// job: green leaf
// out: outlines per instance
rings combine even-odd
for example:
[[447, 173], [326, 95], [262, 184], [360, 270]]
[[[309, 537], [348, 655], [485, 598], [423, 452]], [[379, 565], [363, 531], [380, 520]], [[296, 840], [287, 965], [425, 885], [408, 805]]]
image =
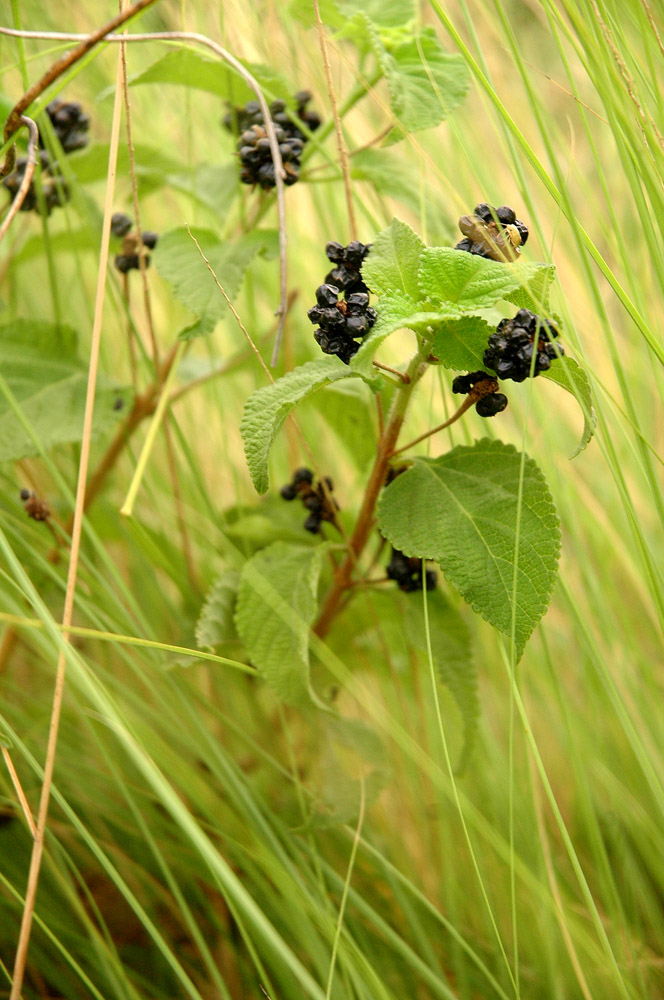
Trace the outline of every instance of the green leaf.
[[[171, 286], [175, 298], [197, 315], [202, 322], [188, 329], [186, 339], [210, 330], [212, 325], [224, 315], [228, 308], [226, 302], [206, 264], [185, 228], [178, 228], [161, 236], [153, 255], [154, 263], [159, 273]], [[262, 248], [260, 241], [253, 236], [249, 239], [242, 237], [233, 243], [223, 242], [210, 230], [192, 230], [220, 283], [231, 301], [238, 293], [245, 273], [250, 263]]]
[[[182, 173], [182, 162], [169, 156], [162, 151], [146, 144], [138, 143], [134, 145], [134, 163], [137, 176], [150, 178], [160, 185], [165, 184], [167, 175]], [[79, 184], [86, 184], [106, 180], [108, 168], [109, 143], [98, 143], [89, 146], [84, 150], [76, 153], [67, 158], [67, 163], [72, 169]], [[129, 176], [131, 165], [128, 147], [121, 144], [118, 150], [117, 176]]]
[[[155, 83], [180, 85], [205, 91], [240, 105], [255, 98], [255, 93], [232, 67], [220, 59], [207, 58], [185, 48], [170, 52], [147, 68], [144, 72], [129, 81], [132, 86]], [[254, 77], [268, 100], [288, 97], [293, 89], [287, 79], [268, 66], [243, 62], [244, 66]]]
[[234, 612], [240, 576], [238, 572], [231, 570], [226, 570], [219, 575], [214, 582], [211, 589], [206, 598], [196, 625], [195, 634], [197, 645], [200, 649], [209, 648], [237, 639], [237, 632], [234, 620]]
[[344, 16], [350, 19], [361, 13], [375, 26], [391, 28], [404, 26], [414, 19], [416, 12], [414, 0], [337, 0], [337, 6]]
[[422, 256], [419, 284], [422, 293], [425, 297], [442, 302], [450, 315], [466, 312], [475, 312], [493, 305], [499, 300], [532, 281], [539, 272], [552, 270], [552, 265], [521, 262], [510, 264], [488, 260], [476, 255], [445, 247], [426, 248]]
[[289, 413], [313, 392], [325, 385], [340, 379], [352, 377], [355, 373], [338, 358], [330, 357], [304, 364], [283, 376], [271, 385], [262, 387], [253, 393], [247, 401], [240, 427], [243, 439], [248, 467], [256, 490], [262, 495], [269, 487], [268, 458], [272, 443]]
[[184, 173], [169, 173], [164, 176], [164, 183], [185, 193], [200, 204], [211, 210], [221, 219], [225, 219], [229, 213], [239, 189], [237, 163], [233, 162], [219, 165], [199, 164], [194, 170]]
[[313, 548], [276, 542], [259, 552], [244, 564], [238, 595], [235, 620], [238, 632], [252, 663], [270, 685], [288, 704], [306, 706], [318, 701], [311, 688], [308, 643], [309, 627], [315, 619], [318, 607], [317, 590], [322, 561], [327, 555], [328, 546], [324, 544]]
[[431, 352], [444, 367], [466, 372], [483, 368], [483, 354], [488, 344], [489, 335], [496, 329], [478, 316], [464, 316], [458, 319], [445, 320], [438, 325], [432, 344]]
[[[0, 328], [0, 373], [20, 407], [23, 415], [46, 451], [59, 444], [79, 442], [82, 437], [87, 380], [87, 368], [77, 356], [77, 337], [73, 329], [37, 320], [19, 320]], [[39, 449], [4, 395], [0, 390], [0, 461], [21, 458], [39, 453]], [[96, 395], [93, 434], [97, 435], [115, 426], [126, 413], [131, 399], [131, 391], [125, 387], [116, 387], [102, 383]]]
[[370, 252], [362, 268], [362, 277], [372, 291], [381, 296], [389, 292], [396, 292], [415, 300], [419, 299], [418, 277], [420, 262], [425, 246], [421, 239], [409, 225], [397, 219], [393, 219], [389, 227], [378, 234], [374, 241]]
[[[470, 755], [477, 732], [477, 723], [480, 711], [479, 706], [477, 672], [473, 661], [470, 632], [462, 616], [444, 596], [439, 589], [427, 592], [427, 606], [432, 657], [442, 682], [448, 687], [457, 704], [463, 720], [464, 730], [463, 747], [455, 771], [461, 774]], [[422, 594], [403, 595], [408, 609], [402, 616], [408, 636], [413, 646], [427, 657], [428, 653]]]
[[398, 155], [393, 149], [364, 149], [354, 155], [351, 161], [351, 175], [354, 179], [371, 183], [378, 194], [398, 200], [417, 217], [424, 213], [427, 220], [427, 229], [437, 233], [446, 226], [446, 207], [441, 196], [429, 187], [421, 192], [420, 175], [405, 158]]
[[549, 371], [542, 372], [541, 376], [559, 385], [575, 396], [582, 409], [584, 417], [584, 424], [581, 439], [576, 449], [569, 458], [573, 458], [583, 451], [593, 437], [597, 421], [591, 384], [587, 371], [573, 359], [563, 356], [553, 361]]
[[[437, 560], [445, 576], [471, 606], [499, 630], [514, 637], [519, 655], [535, 626], [547, 609], [556, 577], [560, 542], [559, 524], [549, 489], [536, 462], [502, 442], [483, 439], [471, 447], [461, 446], [436, 459], [416, 459], [414, 465], [385, 489], [378, 507], [378, 522], [382, 534], [406, 555]], [[515, 604], [513, 600], [515, 562], [517, 566]], [[521, 465], [523, 469], [522, 494], [519, 498]]]
[[347, 379], [329, 386], [325, 392], [316, 397], [314, 405], [325, 421], [329, 429], [339, 440], [346, 449], [352, 461], [358, 469], [363, 470], [375, 455], [376, 443], [376, 431], [374, 415], [373, 398], [364, 385], [356, 379]]
[[540, 268], [526, 284], [512, 292], [508, 293], [505, 298], [520, 309], [525, 308], [537, 314], [544, 316], [549, 314], [549, 289], [555, 277], [555, 267], [551, 265], [541, 265]]
[[375, 385], [380, 385], [382, 379], [375, 374], [372, 363], [377, 349], [389, 335], [407, 326], [410, 319], [417, 307], [415, 302], [409, 297], [396, 292], [382, 295], [377, 307], [378, 318], [375, 325], [362, 342], [359, 350], [351, 360], [351, 368], [357, 373], [368, 379], [372, 379]]
[[400, 41], [388, 47], [384, 44], [385, 34], [381, 36], [373, 31], [372, 44], [377, 58], [385, 75], [389, 87], [391, 109], [405, 132], [411, 132], [435, 126], [444, 120], [465, 98], [470, 86], [470, 77], [463, 59], [460, 55], [446, 53], [432, 29], [426, 28], [418, 35]]

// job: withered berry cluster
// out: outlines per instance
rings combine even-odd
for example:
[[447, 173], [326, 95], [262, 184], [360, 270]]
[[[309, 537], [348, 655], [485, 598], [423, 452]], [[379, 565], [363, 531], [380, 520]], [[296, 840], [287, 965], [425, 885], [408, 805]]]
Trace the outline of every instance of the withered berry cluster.
[[[64, 205], [69, 199], [70, 193], [57, 161], [53, 160], [45, 149], [39, 149], [39, 166], [43, 198], [41, 202], [33, 179], [20, 209], [24, 212], [31, 211], [42, 212], [48, 217], [54, 208]], [[81, 104], [56, 99], [47, 106], [46, 110], [56, 135], [66, 155], [87, 145], [90, 118], [82, 109]], [[28, 162], [28, 156], [22, 156], [17, 158], [14, 170], [1, 183], [8, 190], [13, 200], [16, 196], [24, 178]], [[40, 146], [44, 145], [43, 138], [40, 134]]]
[[437, 584], [437, 573], [428, 568], [423, 576], [422, 569], [422, 560], [417, 557], [409, 558], [402, 552], [393, 548], [390, 561], [387, 566], [386, 571], [388, 577], [396, 582], [399, 588], [405, 592], [421, 591], [425, 586], [427, 591], [435, 589]]
[[309, 513], [304, 523], [304, 528], [314, 534], [319, 533], [321, 522], [326, 521], [336, 525], [336, 512], [339, 508], [337, 503], [331, 496], [334, 487], [332, 481], [329, 477], [325, 477], [324, 482], [314, 483], [314, 476], [313, 471], [305, 467], [296, 470], [293, 475], [292, 481], [281, 488], [280, 494], [283, 499], [290, 501], [299, 497]]
[[[46, 110], [56, 135], [66, 154], [84, 148], [88, 143], [88, 133], [90, 125], [90, 117], [78, 102], [67, 102], [56, 98], [47, 105]], [[39, 143], [44, 144], [41, 138]]]
[[552, 361], [564, 353], [563, 347], [552, 343], [559, 335], [558, 331], [550, 320], [544, 319], [526, 309], [520, 309], [513, 318], [501, 320], [495, 333], [490, 336], [488, 346], [483, 355], [483, 364], [497, 373], [498, 378], [521, 382], [531, 376], [536, 377], [540, 372], [549, 370]]
[[459, 227], [464, 237], [454, 248], [487, 258], [502, 262], [516, 259], [520, 252], [519, 248], [526, 243], [529, 233], [528, 227], [521, 221], [517, 219], [514, 211], [508, 206], [494, 207], [486, 203], [478, 203], [472, 215], [462, 216], [459, 220]]
[[326, 255], [333, 265], [324, 282], [316, 291], [317, 304], [307, 311], [311, 323], [319, 325], [313, 335], [324, 354], [337, 355], [346, 365], [359, 348], [359, 342], [376, 323], [377, 313], [369, 304], [369, 291], [361, 276], [361, 266], [372, 245], [365, 245], [357, 241], [352, 241], [345, 247], [335, 241], [326, 245]]
[[483, 417], [491, 417], [504, 410], [508, 403], [507, 397], [502, 393], [498, 392], [498, 384], [494, 376], [480, 370], [456, 377], [452, 384], [452, 392], [459, 394], [474, 394], [476, 412]]
[[[114, 265], [122, 274], [134, 269], [140, 269], [139, 252], [141, 244], [146, 248], [153, 250], [158, 240], [158, 234], [151, 231], [141, 231], [140, 240], [137, 232], [132, 232], [132, 220], [123, 213], [115, 213], [112, 217], [110, 226], [112, 234], [123, 239], [122, 252], [114, 256]], [[149, 266], [150, 260], [149, 254], [145, 254], [145, 267]]]
[[[228, 112], [222, 120], [225, 127], [231, 131], [240, 133], [237, 146], [242, 167], [240, 178], [242, 183], [256, 185], [268, 190], [276, 185], [276, 174], [262, 112], [258, 101], [250, 101], [242, 108], [235, 108]], [[299, 178], [300, 160], [307, 138], [286, 110], [286, 101], [280, 99], [272, 102], [269, 108], [285, 172], [284, 184], [292, 186]], [[306, 107], [311, 98], [310, 92], [302, 91], [295, 95], [296, 117], [313, 132], [321, 125], [320, 115]]]

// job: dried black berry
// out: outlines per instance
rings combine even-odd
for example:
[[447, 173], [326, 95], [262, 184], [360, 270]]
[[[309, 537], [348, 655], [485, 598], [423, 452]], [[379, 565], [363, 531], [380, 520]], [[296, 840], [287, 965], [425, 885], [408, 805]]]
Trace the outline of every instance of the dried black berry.
[[[316, 291], [317, 304], [308, 311], [309, 320], [320, 327], [314, 331], [314, 337], [324, 353], [337, 356], [347, 364], [360, 347], [355, 341], [362, 339], [376, 323], [377, 313], [369, 304], [369, 290], [362, 280], [360, 268], [371, 247], [354, 240], [346, 247], [335, 241], [327, 243], [326, 254], [329, 260], [337, 265], [327, 276], [324, 283]], [[343, 292], [344, 298], [338, 298]]]
[[549, 369], [552, 361], [559, 355], [565, 354], [562, 347], [553, 345], [552, 341], [560, 335], [551, 320], [543, 319], [526, 309], [520, 309], [512, 319], [502, 319], [496, 330], [489, 338], [488, 347], [484, 352], [483, 361], [486, 366], [496, 372], [498, 378], [521, 382], [530, 376], [536, 376], [541, 372]]
[[[69, 198], [69, 189], [61, 174], [58, 164], [52, 160], [46, 150], [39, 150], [39, 166], [41, 170], [41, 186], [43, 201], [41, 206], [34, 177], [29, 187], [26, 195], [20, 207], [20, 211], [43, 211], [48, 217], [54, 207], [62, 206]], [[28, 157], [22, 156], [17, 159], [14, 170], [1, 181], [14, 200], [23, 181], [28, 163]]]
[[520, 252], [520, 247], [526, 243], [529, 234], [528, 227], [516, 217], [514, 210], [508, 206], [494, 207], [486, 203], [476, 205], [473, 214], [461, 217], [459, 221], [459, 227], [464, 237], [454, 248], [500, 262], [516, 260]]
[[503, 411], [506, 407], [508, 403], [507, 397], [501, 393], [491, 393], [479, 399], [475, 405], [476, 412], [483, 417], [491, 417]]
[[[81, 105], [76, 102], [66, 102], [60, 99], [55, 99], [47, 105], [46, 110], [56, 135], [66, 154], [85, 147], [88, 143], [87, 133], [90, 126], [90, 116], [83, 111]], [[44, 144], [40, 137], [40, 144]]]
[[110, 228], [113, 235], [119, 237], [124, 237], [130, 230], [132, 226], [132, 221], [126, 214], [119, 212], [112, 215]]
[[313, 533], [318, 533], [321, 522], [326, 521], [336, 525], [336, 513], [338, 506], [335, 500], [330, 495], [333, 489], [332, 480], [326, 476], [322, 482], [314, 483], [314, 475], [310, 469], [304, 467], [296, 470], [291, 481], [280, 489], [280, 494], [284, 500], [292, 500], [299, 496], [304, 506], [310, 512], [304, 524], [305, 529]]
[[423, 577], [422, 568], [422, 560], [417, 557], [410, 558], [400, 551], [393, 548], [391, 558], [386, 568], [387, 576], [396, 582], [400, 589], [405, 592], [413, 592], [422, 590], [425, 585], [427, 590], [434, 590], [437, 584], [437, 574], [432, 570], [426, 570]]

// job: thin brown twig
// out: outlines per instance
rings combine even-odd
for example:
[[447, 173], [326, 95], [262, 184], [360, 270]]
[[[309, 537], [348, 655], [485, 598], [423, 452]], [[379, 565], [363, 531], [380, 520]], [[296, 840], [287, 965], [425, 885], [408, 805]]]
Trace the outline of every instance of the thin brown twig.
[[[118, 74], [109, 148], [108, 171], [94, 316], [92, 330], [82, 438], [79, 463], [71, 544], [62, 620], [64, 643], [70, 643], [68, 629], [72, 622], [82, 533], [82, 528], [100, 347], [110, 234], [110, 223], [120, 127], [120, 64], [118, 60]], [[43, 852], [57, 746], [66, 675], [66, 650], [61, 647], [58, 658], [43, 779], [38, 809], [36, 832], [31, 857], [22, 918], [14, 964], [10, 1000], [19, 1000], [24, 978]], [[139, 4], [145, 6], [152, 0], [139, 0]]]
[[410, 377], [397, 369], [374, 360], [373, 363], [374, 367], [393, 374], [398, 378], [400, 382], [406, 384], [410, 381]]
[[24, 175], [16, 195], [7, 212], [0, 228], [0, 243], [3, 239], [13, 220], [20, 210], [30, 188], [35, 170], [36, 162], [36, 154], [39, 138], [39, 133], [35, 122], [23, 114], [20, 119], [20, 123], [29, 129], [29, 137], [27, 153], [27, 160]]
[[477, 402], [477, 398], [473, 398], [469, 395], [461, 405], [449, 419], [399, 448], [391, 452], [390, 458], [405, 451], [442, 430], [448, 427], [455, 422], [473, 405]]
[[[64, 55], [49, 67], [46, 73], [24, 93], [7, 117], [4, 128], [4, 142], [8, 141], [20, 127], [22, 116], [29, 106], [59, 77], [110, 33], [152, 4], [156, 0], [138, 0], [133, 6], [121, 12], [91, 34], [71, 36], [67, 39], [81, 41], [77, 47]], [[14, 145], [8, 151], [0, 172], [0, 178], [13, 170], [15, 159]], [[20, 31], [3, 28], [1, 33], [22, 37], [28, 37]]]
[[334, 123], [340, 162], [343, 176], [351, 240], [357, 239], [357, 225], [353, 203], [348, 154], [344, 140], [338, 111], [338, 107], [333, 82], [323, 24], [321, 19], [318, 0], [313, 1], [320, 46], [323, 60]]
[[[191, 32], [157, 32], [128, 35], [102, 34], [104, 42], [127, 42], [176, 41], [192, 42], [208, 48], [234, 68], [255, 93], [263, 114], [265, 127], [275, 168], [276, 191], [278, 215], [280, 270], [280, 302], [275, 314], [279, 318], [272, 361], [274, 367], [280, 347], [287, 302], [287, 236], [286, 227], [284, 171], [279, 146], [267, 103], [259, 85], [250, 72], [228, 51], [206, 36]], [[90, 37], [74, 33], [27, 31], [0, 27], [0, 34], [16, 37], [63, 41], [77, 41]], [[145, 4], [155, 0], [138, 0]]]
[[34, 839], [37, 835], [37, 829], [30, 808], [28, 801], [8, 750], [5, 746], [2, 746], [2, 754], [10, 776], [12, 783], [27, 823]]

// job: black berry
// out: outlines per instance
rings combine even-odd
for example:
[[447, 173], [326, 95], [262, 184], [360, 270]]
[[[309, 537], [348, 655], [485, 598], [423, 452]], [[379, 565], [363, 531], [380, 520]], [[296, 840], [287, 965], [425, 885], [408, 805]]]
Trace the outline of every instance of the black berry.
[[60, 99], [55, 99], [47, 105], [46, 110], [56, 135], [66, 154], [85, 147], [88, 143], [87, 133], [90, 126], [90, 118], [78, 102], [66, 102]]
[[[39, 166], [41, 170], [41, 187], [43, 198], [43, 210], [48, 217], [54, 207], [62, 206], [69, 198], [69, 189], [63, 178], [57, 163], [51, 160], [47, 150], [39, 150]], [[28, 163], [28, 157], [19, 157], [16, 161], [14, 170], [1, 181], [14, 200], [23, 181]], [[22, 212], [31, 211], [41, 212], [42, 208], [33, 177], [32, 181], [20, 208]]]
[[113, 235], [119, 237], [124, 237], [130, 230], [132, 226], [132, 221], [126, 214], [119, 212], [112, 215], [110, 228]]
[[491, 417], [503, 411], [506, 407], [508, 403], [507, 397], [502, 393], [491, 393], [479, 399], [475, 405], [476, 412], [483, 417]]
[[508, 206], [502, 206], [495, 208], [487, 203], [479, 203], [475, 207], [472, 215], [462, 217], [459, 221], [459, 226], [464, 237], [460, 242], [456, 244], [455, 249], [460, 250], [498, 261], [515, 260], [520, 252], [519, 248], [526, 243], [529, 233], [528, 227], [521, 221], [517, 219], [514, 210]]
[[434, 590], [437, 584], [437, 575], [435, 571], [427, 569], [423, 577], [422, 568], [422, 560], [417, 557], [410, 558], [400, 551], [393, 548], [391, 558], [386, 568], [387, 576], [396, 582], [400, 589], [405, 592], [413, 592], [422, 590], [426, 586], [426, 590]]
[[495, 332], [491, 335], [483, 357], [484, 364], [496, 372], [498, 378], [521, 382], [530, 376], [536, 376], [541, 372], [549, 369], [552, 361], [559, 355], [564, 354], [563, 347], [553, 345], [553, 340], [560, 335], [551, 320], [543, 319], [526, 309], [520, 309], [513, 319], [502, 319]]
[[311, 469], [304, 467], [296, 470], [293, 475], [291, 482], [283, 486], [280, 491], [281, 497], [289, 502], [298, 496], [309, 513], [304, 523], [304, 529], [313, 533], [318, 533], [322, 522], [326, 521], [336, 525], [336, 512], [339, 506], [331, 496], [333, 488], [332, 480], [327, 477], [317, 483], [314, 482], [314, 475]]

